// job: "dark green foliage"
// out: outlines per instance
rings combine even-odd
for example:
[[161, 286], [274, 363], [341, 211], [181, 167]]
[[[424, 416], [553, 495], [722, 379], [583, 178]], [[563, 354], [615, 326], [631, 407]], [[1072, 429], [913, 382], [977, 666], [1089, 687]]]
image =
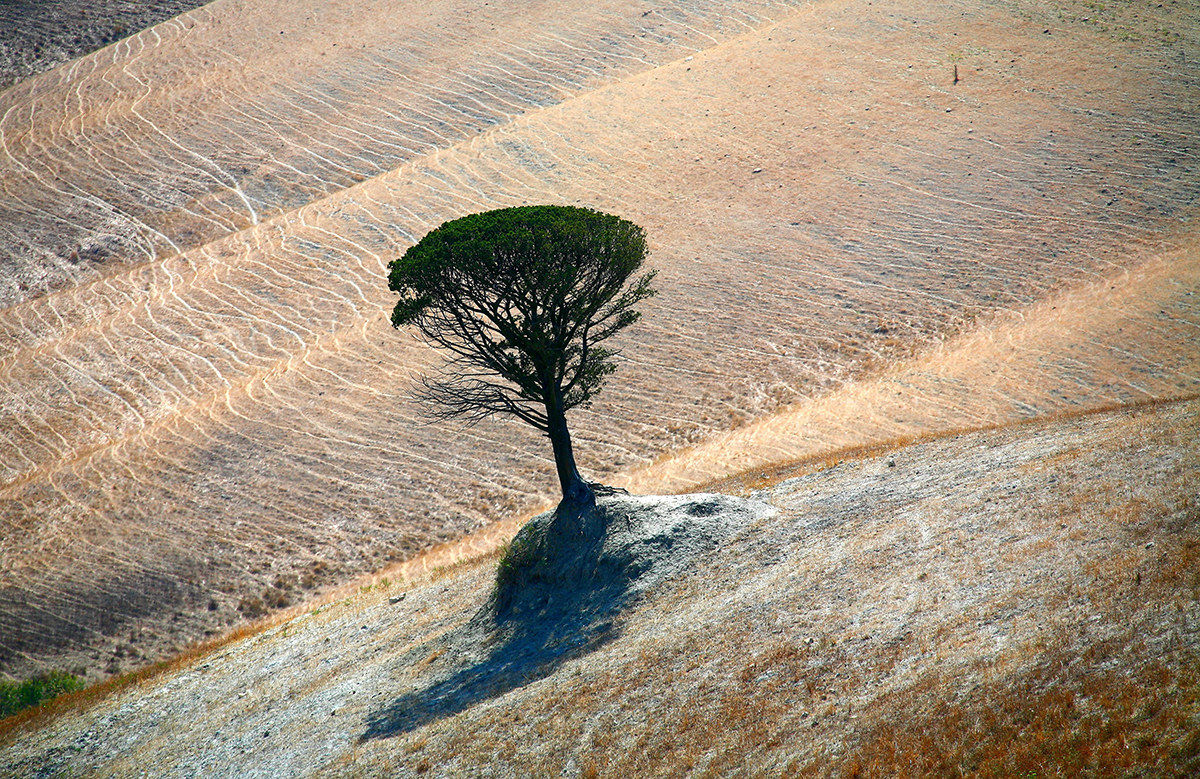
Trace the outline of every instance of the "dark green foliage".
[[611, 351], [596, 346], [640, 317], [631, 307], [652, 293], [650, 272], [623, 290], [626, 281], [641, 266], [646, 252], [643, 229], [618, 217], [583, 208], [551, 206], [525, 206], [475, 214], [442, 224], [390, 265], [389, 288], [402, 294], [392, 313], [393, 326], [416, 325], [427, 338], [455, 355], [453, 379], [430, 386], [430, 392], [445, 415], [478, 418], [497, 411], [510, 412], [542, 430], [547, 428], [544, 408], [547, 379], [561, 383], [564, 410], [586, 403], [613, 368]]
[[614, 369], [614, 351], [598, 345], [640, 318], [633, 305], [652, 295], [653, 271], [631, 280], [647, 254], [644, 230], [631, 222], [590, 209], [555, 206], [526, 206], [479, 213], [444, 223], [390, 264], [389, 288], [401, 295], [391, 315], [394, 327], [416, 326], [428, 340], [453, 355], [441, 377], [425, 380], [425, 396], [435, 417], [459, 417], [474, 421], [497, 412], [512, 414], [547, 434], [553, 443], [566, 497], [569, 485], [584, 488], [573, 468], [564, 412], [589, 401]]
[[79, 689], [83, 686], [82, 680], [72, 674], [61, 671], [55, 671], [31, 678], [22, 682], [0, 681], [0, 718], [6, 718], [24, 709], [32, 707], [66, 693]]

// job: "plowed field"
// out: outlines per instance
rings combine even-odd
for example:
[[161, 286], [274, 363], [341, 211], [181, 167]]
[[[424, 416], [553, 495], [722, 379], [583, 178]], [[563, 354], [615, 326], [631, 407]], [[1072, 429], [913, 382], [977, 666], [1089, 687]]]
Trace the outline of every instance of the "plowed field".
[[[318, 589], [545, 503], [554, 487], [547, 444], [516, 424], [429, 425], [409, 397], [411, 381], [439, 359], [421, 343], [388, 327], [384, 264], [441, 221], [486, 208], [537, 202], [587, 204], [645, 225], [661, 292], [623, 343], [627, 360], [595, 407], [572, 418], [582, 466], [595, 478], [652, 483], [681, 448], [711, 453], [662, 478], [678, 488], [773, 459], [895, 435], [1200, 392], [1195, 224], [1200, 193], [1200, 10], [1195, 3], [1136, 3], [1114, 10], [1072, 3], [968, 2], [948, 7], [916, 2], [351, 2], [218, 0], [0, 93], [0, 637], [0, 671], [16, 675], [63, 663], [113, 673]], [[828, 424], [851, 431], [797, 444], [793, 425], [748, 458], [729, 457], [730, 440], [821, 404]], [[1043, 329], [1012, 329], [1033, 314]], [[1055, 339], [1062, 326], [1086, 340]]]

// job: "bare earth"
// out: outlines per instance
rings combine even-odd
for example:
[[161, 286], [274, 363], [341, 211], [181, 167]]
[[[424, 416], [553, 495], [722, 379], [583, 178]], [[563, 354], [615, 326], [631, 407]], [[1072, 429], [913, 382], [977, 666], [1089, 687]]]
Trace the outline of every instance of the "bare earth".
[[482, 547], [547, 501], [549, 448], [520, 427], [499, 422], [467, 430], [424, 424], [406, 388], [436, 357], [387, 325], [383, 264], [440, 221], [484, 208], [528, 202], [588, 203], [646, 226], [662, 291], [626, 343], [628, 359], [599, 404], [573, 421], [587, 472], [644, 490], [677, 489], [775, 461], [888, 438], [1200, 392], [1197, 233], [1200, 11], [1194, 3], [1137, 3], [1111, 11], [1074, 3], [754, 2], [497, 4], [220, 0], [0, 92], [0, 560], [0, 671], [17, 677], [50, 667], [83, 667], [94, 679], [167, 656], [192, 641], [483, 527]]

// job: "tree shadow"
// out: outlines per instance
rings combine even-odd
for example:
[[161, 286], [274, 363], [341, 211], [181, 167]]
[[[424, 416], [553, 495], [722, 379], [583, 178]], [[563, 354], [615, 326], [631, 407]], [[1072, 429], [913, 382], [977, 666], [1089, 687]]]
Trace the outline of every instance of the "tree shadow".
[[403, 734], [547, 676], [568, 660], [596, 650], [620, 636], [614, 623], [622, 612], [665, 579], [680, 576], [699, 556], [715, 550], [723, 540], [767, 508], [725, 495], [687, 495], [663, 497], [603, 497], [593, 503], [563, 507], [534, 519], [519, 532], [499, 564], [495, 588], [489, 601], [463, 626], [410, 652], [399, 661], [410, 667], [422, 667], [431, 684], [404, 695], [371, 716], [361, 741]]
[[646, 568], [628, 550], [605, 548], [603, 542], [608, 516], [592, 508], [590, 513], [560, 511], [534, 520], [514, 541], [504, 561], [493, 596], [465, 626], [408, 654], [402, 661], [446, 667], [444, 676], [425, 688], [404, 695], [370, 717], [361, 741], [403, 734], [547, 676], [567, 660], [593, 651], [620, 636], [612, 622], [631, 600], [630, 586]]
[[[508, 633], [503, 638], [489, 640], [479, 635], [490, 646], [484, 647], [484, 658], [467, 665], [423, 689], [403, 695], [368, 719], [368, 727], [361, 741], [403, 734], [550, 675], [564, 662], [592, 651], [619, 637], [619, 631], [612, 626], [612, 618], [621, 608], [623, 601], [619, 594], [610, 594], [608, 601], [584, 615], [552, 604], [539, 612], [526, 614], [514, 623], [496, 625], [496, 629]], [[426, 646], [431, 655], [439, 649], [460, 657], [473, 654], [469, 647]]]

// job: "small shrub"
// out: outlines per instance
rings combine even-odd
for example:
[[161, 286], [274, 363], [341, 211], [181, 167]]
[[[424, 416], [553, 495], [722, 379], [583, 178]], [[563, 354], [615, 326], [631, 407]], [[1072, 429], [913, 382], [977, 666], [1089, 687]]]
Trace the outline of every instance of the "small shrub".
[[262, 601], [268, 609], [276, 609], [283, 608], [291, 604], [291, 599], [287, 591], [274, 587], [268, 587], [263, 591]]
[[22, 682], [8, 681], [0, 681], [0, 718], [6, 718], [24, 709], [35, 706], [61, 695], [81, 688], [84, 684], [77, 676], [63, 671], [54, 671], [49, 673], [33, 677]]
[[332, 577], [335, 572], [327, 562], [322, 560], [312, 563], [309, 570], [300, 575], [299, 582], [300, 587], [307, 590], [314, 589], [322, 584], [328, 579]]
[[267, 614], [267, 607], [261, 598], [251, 596], [247, 596], [242, 598], [239, 604], [238, 609], [247, 619], [253, 619]]
[[519, 533], [512, 541], [502, 547], [501, 557], [498, 564], [495, 583], [497, 591], [505, 591], [516, 583], [519, 572], [529, 569], [538, 561], [538, 536], [532, 533]]

